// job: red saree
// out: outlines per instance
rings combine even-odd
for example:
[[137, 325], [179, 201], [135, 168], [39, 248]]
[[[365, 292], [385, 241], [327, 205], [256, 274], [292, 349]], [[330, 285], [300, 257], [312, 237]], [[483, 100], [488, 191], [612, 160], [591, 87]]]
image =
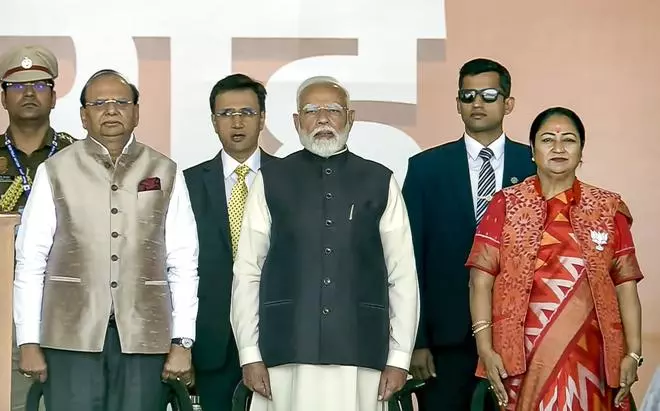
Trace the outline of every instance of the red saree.
[[[585, 261], [569, 220], [569, 210], [575, 199], [574, 187], [547, 201], [547, 216], [534, 270], [534, 277], [524, 327], [524, 336], [527, 372], [504, 380], [509, 399], [506, 410], [529, 411], [533, 410], [582, 411], [629, 410], [628, 403], [619, 409], [613, 406], [616, 390], [607, 386], [603, 362], [603, 341], [585, 268]], [[467, 265], [495, 275], [499, 272], [499, 248], [506, 213], [503, 197], [496, 196], [479, 226]], [[628, 222], [624, 215], [617, 213], [615, 217], [614, 259], [610, 273], [614, 285], [643, 278], [634, 254], [634, 246]]]

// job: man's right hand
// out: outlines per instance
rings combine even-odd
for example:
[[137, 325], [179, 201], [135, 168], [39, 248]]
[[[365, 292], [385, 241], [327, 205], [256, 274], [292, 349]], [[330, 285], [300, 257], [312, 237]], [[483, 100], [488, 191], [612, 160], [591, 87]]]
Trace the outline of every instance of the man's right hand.
[[41, 382], [45, 382], [47, 378], [47, 368], [43, 352], [38, 344], [25, 344], [20, 346], [20, 350], [19, 369], [25, 376]]
[[426, 348], [413, 350], [411, 361], [410, 371], [414, 379], [426, 380], [432, 377], [436, 377], [436, 373], [432, 355], [430, 349]]
[[251, 391], [258, 393], [268, 399], [272, 399], [272, 396], [268, 371], [263, 361], [254, 363], [244, 365], [242, 369], [243, 373], [243, 382]]

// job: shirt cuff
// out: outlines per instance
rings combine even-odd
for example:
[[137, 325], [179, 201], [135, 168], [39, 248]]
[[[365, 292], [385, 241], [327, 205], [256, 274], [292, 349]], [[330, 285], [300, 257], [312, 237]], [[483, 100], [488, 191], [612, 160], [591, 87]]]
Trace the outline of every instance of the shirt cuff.
[[242, 366], [253, 363], [260, 362], [262, 361], [262, 359], [259, 348], [256, 346], [248, 347], [241, 349], [239, 353], [240, 365]]
[[20, 325], [16, 325], [16, 342], [18, 347], [25, 344], [40, 344], [40, 323], [37, 323], [33, 325], [26, 324]]
[[186, 319], [173, 319], [172, 338], [189, 338], [195, 340], [196, 335], [195, 320], [191, 321]]
[[412, 353], [394, 350], [390, 350], [388, 356], [386, 365], [389, 366], [399, 368], [408, 371], [409, 369]]

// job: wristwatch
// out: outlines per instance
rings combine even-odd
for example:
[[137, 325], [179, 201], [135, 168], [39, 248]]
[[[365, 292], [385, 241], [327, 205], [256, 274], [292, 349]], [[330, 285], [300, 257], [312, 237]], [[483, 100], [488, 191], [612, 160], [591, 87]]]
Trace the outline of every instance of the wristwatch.
[[638, 368], [639, 367], [642, 365], [644, 358], [636, 353], [632, 352], [631, 352], [627, 354], [627, 355], [634, 359], [637, 363]]
[[193, 345], [194, 341], [192, 339], [188, 338], [173, 338], [171, 341], [172, 344], [181, 346], [182, 347], [186, 349], [190, 349]]

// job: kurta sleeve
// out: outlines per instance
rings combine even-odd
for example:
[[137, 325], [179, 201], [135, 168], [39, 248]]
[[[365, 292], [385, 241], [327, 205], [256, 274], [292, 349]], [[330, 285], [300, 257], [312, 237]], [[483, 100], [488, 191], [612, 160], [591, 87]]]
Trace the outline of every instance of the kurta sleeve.
[[167, 257], [167, 277], [172, 299], [172, 338], [188, 338], [195, 339], [196, 323], [198, 308], [198, 241], [196, 221], [192, 210], [188, 191], [185, 180], [181, 171], [177, 171], [165, 223], [165, 238]]
[[389, 352], [386, 365], [408, 370], [416, 338], [420, 312], [418, 280], [411, 233], [406, 206], [396, 181], [393, 175], [390, 180], [387, 205], [380, 221], [379, 229], [388, 273], [390, 320], [390, 329]]
[[37, 169], [32, 188], [22, 215], [15, 246], [16, 260], [13, 294], [13, 313], [16, 330], [16, 341], [18, 346], [29, 343], [40, 344], [41, 315], [44, 281], [48, 258], [54, 239], [57, 222], [56, 208], [53, 198], [47, 167], [42, 163]]
[[642, 273], [635, 254], [635, 248], [631, 231], [631, 224], [632, 220], [626, 212], [627, 208], [624, 206], [623, 210], [616, 213], [614, 218], [615, 228], [615, 232], [614, 247], [615, 251], [610, 274], [613, 282], [616, 286], [629, 281], [639, 281], [644, 278]]
[[239, 352], [239, 358], [241, 366], [248, 364], [263, 361], [258, 347], [259, 333], [259, 292], [262, 268], [270, 246], [270, 238], [271, 218], [265, 196], [264, 185], [262, 174], [258, 172], [253, 183], [250, 188], [245, 207], [238, 247], [233, 268], [234, 274], [232, 288], [230, 319]]
[[425, 305], [425, 300], [433, 297], [426, 294], [426, 273], [424, 266], [426, 247], [425, 243], [426, 235], [425, 233], [426, 227], [424, 216], [425, 216], [425, 180], [418, 164], [413, 156], [409, 161], [408, 168], [402, 189], [402, 193], [407, 211], [412, 237], [415, 255], [420, 297], [420, 317], [415, 346], [416, 349], [429, 347]]
[[505, 198], [501, 191], [494, 195], [489, 205], [487, 210], [477, 228], [472, 248], [466, 263], [467, 268], [475, 268], [495, 276], [500, 272], [500, 247], [506, 212], [506, 207]]

